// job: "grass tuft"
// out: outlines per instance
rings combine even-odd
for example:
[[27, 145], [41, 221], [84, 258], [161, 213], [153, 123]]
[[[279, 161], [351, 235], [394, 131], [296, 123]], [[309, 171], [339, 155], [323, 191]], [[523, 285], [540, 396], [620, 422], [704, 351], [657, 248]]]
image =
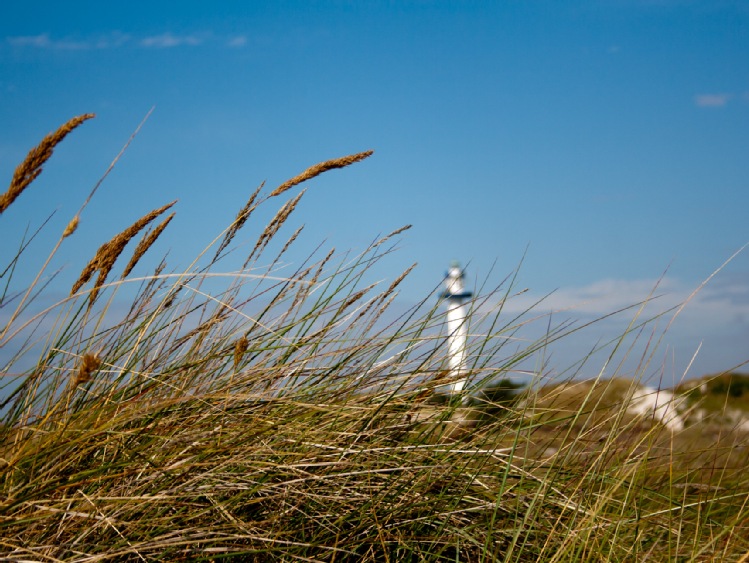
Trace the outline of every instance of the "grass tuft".
[[[414, 264], [388, 283], [372, 282], [372, 268], [387, 258], [393, 247], [385, 244], [408, 227], [396, 230], [355, 254], [317, 248], [298, 264], [280, 269], [280, 259], [303, 232], [287, 225], [304, 191], [285, 202], [262, 231], [241, 272], [223, 273], [224, 252], [255, 209], [308, 178], [367, 158], [372, 151], [318, 164], [264, 196], [259, 187], [231, 223], [198, 256], [214, 256], [206, 265], [197, 260], [183, 272], [168, 274], [163, 259], [148, 277], [130, 278], [131, 272], [173, 218], [173, 213], [142, 238], [121, 278], [104, 283], [128, 242], [174, 204], [158, 207], [98, 249], [65, 299], [48, 306], [58, 289], [39, 275], [26, 287], [12, 275], [23, 268], [27, 245], [22, 235], [8, 258], [6, 295], [23, 295], [11, 314], [0, 317], [0, 416], [0, 559], [12, 561], [558, 561], [746, 561], [749, 554], [749, 423], [742, 418], [749, 384], [742, 374], [716, 375], [676, 389], [683, 426], [670, 426], [643, 407], [650, 392], [642, 386], [659, 339], [651, 322], [636, 315], [626, 333], [611, 342], [598, 379], [557, 381], [547, 358], [547, 345], [578, 331], [528, 309], [523, 315], [508, 314], [503, 305], [524, 291], [515, 288], [516, 271], [495, 287], [482, 286], [471, 303], [468, 400], [453, 400], [440, 394], [449, 382], [445, 311], [433, 294], [407, 310], [394, 300]], [[640, 343], [646, 347], [635, 373], [622, 373], [622, 357], [633, 357]], [[540, 338], [528, 338], [525, 328], [539, 322], [547, 327]], [[42, 166], [34, 156], [22, 177], [35, 177]], [[99, 277], [89, 293], [79, 291], [98, 271]], [[51, 147], [62, 138], [59, 133], [41, 144]], [[595, 362], [593, 353], [576, 366]]]

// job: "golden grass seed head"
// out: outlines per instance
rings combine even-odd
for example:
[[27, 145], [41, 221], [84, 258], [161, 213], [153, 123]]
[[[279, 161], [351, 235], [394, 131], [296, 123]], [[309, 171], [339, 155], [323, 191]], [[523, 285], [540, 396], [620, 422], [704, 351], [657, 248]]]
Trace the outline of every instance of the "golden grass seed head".
[[244, 336], [236, 341], [234, 349], [234, 367], [236, 370], [241, 361], [249, 346], [248, 339]]
[[77, 372], [75, 381], [74, 382], [74, 387], [87, 383], [92, 377], [93, 373], [99, 369], [102, 363], [100, 359], [96, 354], [86, 353], [82, 358], [81, 363]]
[[394, 291], [397, 287], [410, 273], [418, 264], [414, 263], [408, 268], [404, 271], [393, 281], [385, 292], [384, 291], [383, 297], [388, 295]]
[[407, 224], [393, 231], [379, 240], [375, 242], [373, 246], [376, 247], [382, 244], [392, 237], [396, 236], [401, 233], [412, 228], [412, 224]]
[[310, 283], [310, 287], [314, 286], [318, 281], [323, 272], [325, 267], [334, 255], [335, 253], [335, 246], [329, 250], [329, 251], [325, 258], [321, 261]]
[[279, 230], [294, 210], [305, 192], [303, 189], [299, 194], [292, 199], [284, 203], [263, 231], [257, 241], [255, 246], [245, 262], [245, 267], [258, 252], [263, 250]]
[[159, 237], [174, 217], [176, 213], [172, 212], [169, 216], [150, 232], [145, 235], [136, 248], [122, 275], [124, 279], [132, 270], [138, 262], [147, 251], [155, 242]]
[[79, 216], [77, 213], [71, 220], [66, 227], [63, 233], [62, 238], [66, 238], [72, 235], [76, 230], [79, 224]]
[[175, 204], [176, 200], [152, 211], [141, 218], [128, 228], [100, 247], [94, 257], [84, 268], [71, 290], [71, 295], [75, 294], [94, 274], [98, 269], [99, 275], [90, 295], [90, 302], [93, 303], [97, 296], [100, 288], [104, 283], [116, 260], [122, 252], [129, 241], [158, 216]]
[[279, 256], [285, 253], [288, 248], [292, 245], [304, 228], [304, 224], [295, 231], [287, 241], [279, 253]]
[[330, 160], [315, 165], [307, 169], [297, 176], [283, 183], [270, 193], [268, 197], [274, 197], [281, 194], [295, 186], [303, 182], [313, 178], [331, 169], [342, 168], [365, 159], [372, 155], [374, 151], [370, 150], [367, 151]]
[[257, 205], [255, 205], [255, 201], [259, 193], [264, 186], [265, 182], [262, 182], [252, 194], [246, 203], [238, 213], [233, 223], [226, 233], [214, 256], [214, 261], [218, 258], [220, 254], [231, 242], [237, 233], [242, 227], [248, 219], [250, 215]]
[[16, 168], [7, 191], [0, 195], [0, 214], [5, 211], [26, 188], [39, 176], [46, 161], [52, 156], [54, 148], [72, 131], [85, 121], [94, 117], [94, 114], [85, 114], [73, 118], [64, 124], [56, 131], [44, 137], [40, 143], [28, 153], [23, 162]]

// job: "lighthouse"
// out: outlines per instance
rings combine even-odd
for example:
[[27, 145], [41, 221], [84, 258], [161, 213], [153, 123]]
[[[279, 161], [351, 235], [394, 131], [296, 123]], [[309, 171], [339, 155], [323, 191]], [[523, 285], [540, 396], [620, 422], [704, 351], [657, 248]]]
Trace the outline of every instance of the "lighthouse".
[[447, 341], [449, 374], [452, 382], [446, 386], [445, 392], [453, 395], [461, 393], [466, 382], [464, 375], [466, 371], [466, 351], [467, 331], [466, 310], [465, 301], [472, 297], [472, 293], [464, 289], [464, 273], [458, 262], [453, 262], [448, 271], [445, 278], [445, 289], [440, 295], [441, 299], [445, 301], [447, 308], [447, 328], [448, 332]]

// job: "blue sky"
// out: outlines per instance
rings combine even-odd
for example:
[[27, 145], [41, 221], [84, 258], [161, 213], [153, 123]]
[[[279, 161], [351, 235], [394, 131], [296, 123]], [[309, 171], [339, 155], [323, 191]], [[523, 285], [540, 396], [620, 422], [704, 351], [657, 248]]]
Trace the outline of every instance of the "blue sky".
[[[84, 215], [76, 247], [61, 254], [74, 276], [99, 245], [154, 207], [178, 198], [177, 215], [159, 252], [169, 252], [171, 266], [185, 266], [234, 216], [251, 191], [263, 180], [272, 188], [316, 162], [373, 148], [371, 159], [311, 181], [295, 222], [305, 224], [306, 251], [324, 239], [330, 247], [362, 249], [377, 235], [413, 223], [382, 275], [393, 278], [414, 261], [420, 264], [403, 289], [402, 303], [415, 302], [438, 283], [451, 259], [469, 264], [469, 279], [501, 278], [522, 263], [519, 279], [529, 300], [557, 290], [542, 306], [582, 320], [643, 299], [665, 271], [663, 307], [680, 302], [749, 239], [749, 2], [721, 0], [601, 0], [584, 2], [158, 2], [5, 2], [0, 10], [0, 172], [6, 181], [31, 147], [71, 116], [92, 111], [98, 115], [61, 144], [39, 180], [1, 219], [0, 236], [13, 242], [40, 210], [60, 210], [53, 220], [64, 226], [143, 117], [156, 108]], [[701, 346], [690, 375], [726, 369], [749, 358], [749, 257], [744, 251], [716, 276], [674, 322], [663, 350], [677, 379]], [[592, 329], [574, 342], [582, 350], [601, 336]]]

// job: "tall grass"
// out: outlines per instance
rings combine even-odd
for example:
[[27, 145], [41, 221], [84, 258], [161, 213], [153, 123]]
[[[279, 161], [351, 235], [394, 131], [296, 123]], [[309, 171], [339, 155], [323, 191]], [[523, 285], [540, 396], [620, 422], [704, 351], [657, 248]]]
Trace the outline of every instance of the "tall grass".
[[[13, 276], [24, 269], [25, 241], [4, 270], [0, 347], [13, 353], [3, 370], [0, 460], [0, 553], [4, 559], [23, 561], [183, 560], [290, 561], [660, 561], [749, 560], [749, 483], [746, 442], [740, 433], [727, 431], [717, 441], [671, 432], [650, 420], [627, 415], [625, 405], [592, 385], [570, 409], [539, 390], [545, 378], [544, 346], [574, 330], [566, 325], [550, 328], [542, 339], [518, 346], [514, 337], [534, 315], [505, 315], [502, 307], [516, 292], [513, 276], [476, 298], [476, 314], [496, 302], [471, 350], [473, 385], [496, 381], [529, 362], [539, 368], [528, 393], [515, 403], [486, 390], [471, 407], [436, 399], [435, 390], [448, 383], [443, 313], [432, 294], [404, 314], [390, 307], [409, 268], [387, 285], [370, 283], [368, 272], [391, 252], [400, 228], [356, 255], [316, 249], [289, 274], [278, 275], [277, 266], [300, 235], [286, 225], [304, 191], [283, 202], [278, 199], [312, 176], [364, 160], [370, 152], [320, 163], [265, 194], [263, 186], [249, 196], [227, 228], [181, 273], [167, 273], [162, 261], [150, 275], [134, 278], [131, 272], [159, 236], [164, 238], [171, 215], [143, 236], [118, 278], [115, 271], [131, 241], [167, 210], [168, 204], [149, 213], [100, 247], [62, 301], [37, 313], [30, 305], [48, 290], [42, 270], [28, 285], [17, 287]], [[222, 273], [221, 266], [236, 234], [250, 225], [256, 208], [276, 204], [280, 210], [260, 233], [240, 272]], [[31, 154], [45, 155], [84, 119], [78, 117], [47, 138]], [[33, 180], [42, 164], [31, 155], [15, 175]], [[63, 239], [74, 237], [78, 213], [50, 251], [45, 270]], [[4, 213], [21, 193], [14, 176]], [[32, 353], [32, 368], [16, 371]], [[119, 295], [129, 295], [129, 306], [121, 308]], [[643, 329], [635, 322], [628, 333]]]

